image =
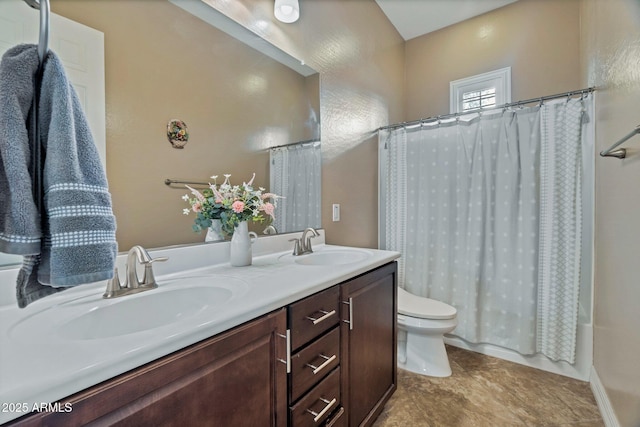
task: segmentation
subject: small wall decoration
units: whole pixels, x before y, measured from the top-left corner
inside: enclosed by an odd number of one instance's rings
[[[181,149],[185,146],[188,141],[189,135],[186,123],[180,120],[172,119],[174,120],[170,120],[167,126],[167,135],[170,142],[174,148]]]

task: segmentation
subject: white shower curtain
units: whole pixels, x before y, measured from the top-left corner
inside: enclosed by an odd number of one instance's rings
[[[320,141],[316,142],[296,144],[270,149],[270,191],[285,198],[278,199],[278,204],[273,225],[279,233],[303,230],[308,227],[320,228],[321,222],[320,218],[321,180],[321,156]]]
[[[454,334],[470,342],[495,344],[526,354],[542,353],[552,358],[573,362],[578,302],[580,255],[580,206],[581,130],[585,100],[575,99],[536,107],[494,111],[433,124],[381,132],[381,247],[401,251],[399,282],[410,292],[446,302],[458,308],[458,325]]]

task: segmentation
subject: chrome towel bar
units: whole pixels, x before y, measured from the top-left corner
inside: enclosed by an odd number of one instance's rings
[[[640,132],[640,124],[634,130],[612,145],[612,146],[605,150],[600,152],[600,156],[605,157],[615,157],[620,159],[624,159],[626,157],[627,151],[625,148],[616,148]]]
[[[185,181],[170,179],[168,178],[164,180],[165,185],[170,186],[174,184],[185,184],[202,186],[209,187],[210,184],[207,182],[189,181]]]

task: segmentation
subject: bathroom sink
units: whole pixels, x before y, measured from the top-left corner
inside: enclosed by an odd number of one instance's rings
[[[124,297],[114,304],[96,308],[71,320],[60,326],[58,333],[60,337],[77,340],[98,339],[128,334],[156,328],[188,318],[209,307],[222,305],[231,299],[232,293],[229,289],[214,287],[191,287],[156,293],[151,291],[137,299],[128,299]]]
[[[324,250],[306,255],[303,255],[295,258],[294,262],[302,265],[323,266],[340,265],[344,265],[362,261],[370,257],[371,253],[366,251],[349,249],[349,250],[334,249],[330,250]]]
[[[41,332],[59,339],[74,340],[95,340],[122,336],[179,323],[203,313],[216,312],[247,289],[246,282],[230,277],[218,278],[218,283],[211,283],[211,279],[205,276],[195,277],[174,278],[170,280],[158,280],[158,288],[132,295],[106,300],[97,295],[73,300],[33,315],[12,327],[11,334],[16,337],[28,336],[35,326]],[[41,325],[50,325],[46,329]]]

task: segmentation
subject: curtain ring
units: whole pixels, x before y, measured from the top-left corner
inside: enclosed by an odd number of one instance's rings
[[[543,102],[544,102],[543,98],[541,97],[539,101],[539,103],[538,107],[541,108],[543,106]]]

